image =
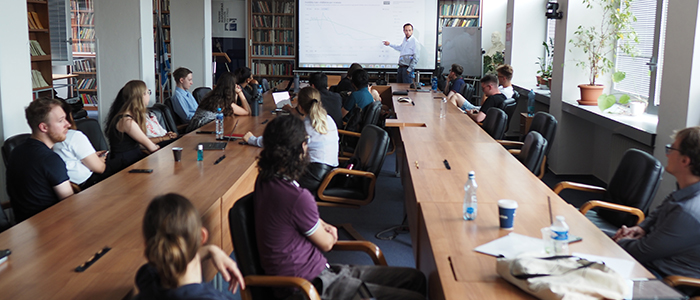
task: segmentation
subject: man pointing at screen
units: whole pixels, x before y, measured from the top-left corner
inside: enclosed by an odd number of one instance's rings
[[[400,52],[399,61],[399,66],[397,72],[397,83],[411,83],[412,81],[414,69],[418,61],[418,46],[416,40],[413,36],[413,27],[409,22],[403,25],[403,31],[405,35],[403,42],[399,45],[392,44],[387,41],[383,41],[385,46],[389,46]]]

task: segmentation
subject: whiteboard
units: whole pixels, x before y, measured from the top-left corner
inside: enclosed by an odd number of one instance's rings
[[[482,67],[481,27],[444,27],[442,30],[442,45],[441,64],[448,72],[452,64],[456,63],[462,66],[464,70],[462,76],[470,76],[481,77],[483,68]]]

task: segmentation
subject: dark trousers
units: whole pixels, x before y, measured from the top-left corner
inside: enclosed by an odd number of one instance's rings
[[[398,70],[397,71],[397,83],[412,83],[412,78],[413,72],[408,73],[407,70],[408,70],[408,66],[399,66]]]

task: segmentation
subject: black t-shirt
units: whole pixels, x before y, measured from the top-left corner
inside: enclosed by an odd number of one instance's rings
[[[222,292],[217,290],[207,283],[193,284],[189,284],[172,289],[166,289],[161,286],[159,276],[155,268],[149,264],[145,264],[138,270],[136,277],[136,283],[140,293],[133,299],[138,300],[194,300],[224,300],[228,299]]]
[[[507,99],[506,96],[501,93],[500,93],[488,97],[481,106],[480,111],[481,112],[487,113],[488,109],[492,107],[499,108],[502,106],[503,102]]]
[[[357,91],[356,90],[350,79],[346,77],[344,77],[338,84],[335,90],[338,93],[346,91],[351,92]]]
[[[326,110],[328,114],[332,117],[336,124],[337,128],[342,128],[342,113],[341,109],[342,105],[342,100],[341,96],[337,93],[331,92],[326,89],[319,89],[321,96],[322,105]]]
[[[14,149],[11,153],[7,170],[7,190],[11,200],[16,219],[18,223],[38,213],[60,201],[54,191],[53,187],[69,180],[65,162],[43,142],[29,137],[25,142]]]

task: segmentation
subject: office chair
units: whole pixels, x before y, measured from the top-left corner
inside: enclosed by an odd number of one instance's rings
[[[472,98],[475,92],[475,89],[473,85],[465,82],[459,92],[465,99],[467,101],[471,103],[472,103]]]
[[[9,158],[12,151],[18,146],[26,141],[32,134],[26,133],[24,134],[19,134],[12,136],[6,140],[2,146],[2,155],[6,170],[9,163]]]
[[[340,151],[343,156],[347,157],[351,156],[359,140],[360,134],[365,127],[369,125],[373,125],[378,126],[380,121],[382,104],[378,101],[375,101],[370,104],[360,111],[359,122],[355,119],[358,116],[351,116],[344,129],[339,129],[338,133],[340,136]],[[357,110],[353,110],[352,113],[357,114]]]
[[[155,103],[152,107],[148,108],[149,112],[153,113],[156,117],[159,123],[165,130],[170,132],[181,133],[174,119],[172,111],[166,105],[159,103]]]
[[[592,200],[583,204],[579,210],[583,214],[605,233],[612,237],[621,225],[632,226],[642,222],[657,191],[664,169],[660,162],[649,154],[637,149],[629,149],[624,154],[609,184],[607,189],[600,187],[571,182],[561,182],[555,186],[554,192],[558,194],[565,189],[573,189],[604,194],[602,200]]]
[[[539,168],[542,162],[548,142],[541,134],[535,131],[529,132],[524,141],[523,147],[517,157],[520,162],[529,170],[530,170],[534,175]]]
[[[210,92],[212,89],[208,87],[199,87],[195,89],[194,89],[192,93],[197,103],[199,104],[206,94]]]
[[[163,103],[169,108],[172,113],[173,111],[173,118],[177,126],[179,126],[183,124],[187,124],[187,122],[186,122],[179,117],[176,113],[174,113],[173,105],[171,97],[169,97],[165,99]]]
[[[528,132],[534,131],[539,133],[547,140],[547,144],[542,162],[540,167],[535,173],[541,180],[544,175],[546,170],[546,163],[547,157],[555,136],[558,123],[556,119],[551,114],[544,112],[537,112],[533,118]],[[499,140],[498,142],[502,144],[510,152],[515,155],[519,153],[525,137],[523,137],[520,141],[513,141]]]
[[[488,109],[486,113],[486,117],[483,122],[482,128],[493,138],[496,140],[502,139],[505,133],[506,125],[508,121],[508,117],[504,111],[498,108],[493,107]]]
[[[246,289],[240,292],[243,300],[258,299],[274,299],[273,290],[265,287],[295,287],[302,290],[308,299],[321,299],[315,287],[307,280],[299,277],[271,276],[265,275],[261,265],[257,244],[257,239],[255,229],[254,193],[250,193],[237,201],[229,211],[229,223],[231,236],[234,247],[234,253],[240,270],[245,279]],[[371,242],[363,241],[337,241],[332,250],[362,251],[368,254],[376,265],[387,265],[385,258],[381,250]]]
[[[690,277],[675,275],[671,275],[663,278],[663,281],[670,286],[680,290],[689,296],[695,296],[690,299],[692,300],[700,300],[700,279]]]
[[[93,147],[97,151],[108,150],[107,143],[102,131],[98,120],[96,119],[85,118],[75,121],[77,129],[82,132],[87,136]]]

